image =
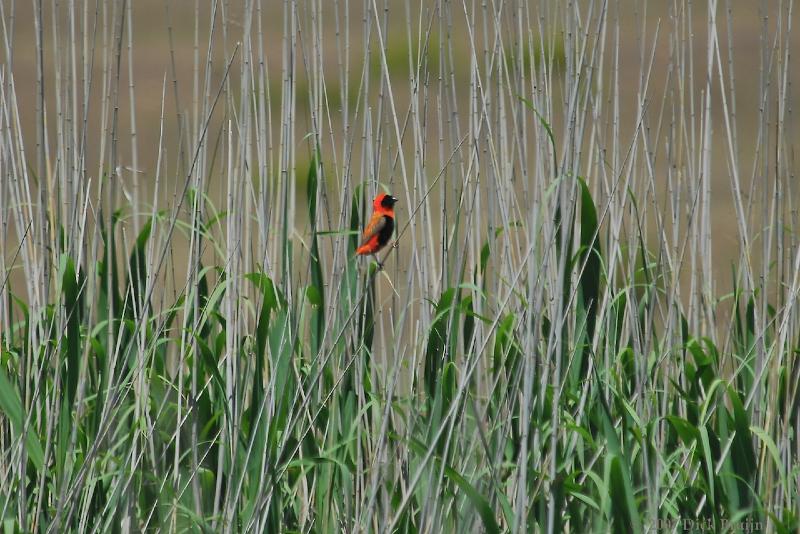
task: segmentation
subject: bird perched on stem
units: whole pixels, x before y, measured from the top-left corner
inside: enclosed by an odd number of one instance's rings
[[[394,232],[395,224],[394,206],[397,202],[397,199],[390,195],[383,193],[379,193],[375,198],[373,202],[373,213],[371,218],[364,231],[362,244],[356,250],[357,255],[365,255],[369,254],[375,256],[376,261],[379,269],[383,268],[382,262],[378,261],[376,254],[389,242]]]

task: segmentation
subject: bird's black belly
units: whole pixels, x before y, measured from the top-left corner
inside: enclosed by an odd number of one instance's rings
[[[388,243],[392,236],[394,232],[394,218],[384,215],[383,218],[383,223],[381,228],[378,233],[377,238],[378,242],[381,247]]]

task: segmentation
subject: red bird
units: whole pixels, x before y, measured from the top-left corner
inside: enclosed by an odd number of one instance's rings
[[[394,206],[397,201],[393,196],[383,193],[379,193],[375,198],[373,202],[373,214],[363,233],[363,242],[356,250],[356,254],[363,255],[371,254],[374,255],[386,245],[393,235],[395,226],[394,213]],[[383,266],[378,262],[379,268]]]

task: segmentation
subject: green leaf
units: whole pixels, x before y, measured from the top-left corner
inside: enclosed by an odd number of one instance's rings
[[[699,439],[699,432],[696,427],[681,417],[669,415],[666,419],[680,437],[685,445],[690,446]]]
[[[364,362],[365,376],[372,372],[370,370],[370,362],[368,358],[373,346],[375,321],[374,315],[375,291],[375,285],[377,270],[377,264],[374,262],[370,262],[368,268],[367,273],[364,279],[364,290],[363,302],[359,304],[364,307],[357,311],[360,315],[357,325],[357,335],[360,337],[358,346],[365,348],[367,358]],[[345,382],[348,386],[350,382]]]
[[[129,267],[130,271],[128,284],[132,299],[138,310],[141,310],[145,302],[146,296],[146,281],[147,277],[146,256],[146,245],[151,233],[151,229],[152,219],[148,219],[137,238],[129,259]]]
[[[315,307],[321,307],[323,304],[323,297],[319,291],[316,286],[311,285],[306,288],[306,297],[311,305]]]
[[[619,455],[613,454],[610,460],[609,479],[609,493],[615,532],[623,533],[642,532],[642,527],[638,511],[634,500],[630,477],[625,465]]]
[[[492,370],[496,375],[505,369],[507,377],[515,376],[517,365],[521,358],[522,354],[520,346],[514,334],[514,327],[516,323],[516,318],[514,314],[508,314],[498,322],[493,353],[493,361]]]
[[[357,230],[330,230],[326,231],[317,231],[315,235],[319,236],[357,236],[361,234],[361,232]]]
[[[270,352],[270,368],[274,378],[274,383],[276,410],[275,417],[271,422],[270,428],[276,431],[285,429],[285,424],[292,398],[295,392],[294,388],[295,380],[292,371],[292,356],[293,352],[292,323],[291,319],[286,308],[281,308],[277,311],[272,327],[268,333]]]
[[[199,351],[199,357],[205,370],[212,378],[212,383],[217,391],[221,399],[225,399],[225,383],[219,372],[218,363],[223,355],[222,353],[215,354],[206,342],[198,336],[194,335]],[[224,408],[230,418],[227,404],[223,402]]]
[[[486,266],[488,262],[490,255],[490,248],[489,241],[488,238],[482,247],[480,255],[479,270],[480,273],[485,273]]]
[[[99,281],[98,309],[102,311],[109,322],[109,328],[116,329],[115,323],[118,317],[113,316],[121,310],[121,300],[118,290],[118,266],[116,258],[117,253],[115,239],[115,227],[120,215],[120,210],[112,212],[109,229],[104,225],[100,225],[100,231],[103,242],[103,259],[97,263],[97,273]]]
[[[601,270],[601,255],[597,212],[590,192],[584,178],[578,177],[581,193],[581,215],[580,232],[581,258],[580,267],[584,268],[580,274],[579,285],[587,316],[587,333],[589,340],[593,338],[597,318],[598,302],[600,290]]]
[[[551,145],[553,155],[554,175],[558,177],[558,158],[554,134],[551,126],[540,112],[539,112],[531,101],[519,95],[517,96],[529,109],[533,111],[540,123],[544,128]]]
[[[497,523],[495,515],[487,499],[477,491],[475,487],[449,465],[444,464],[444,475],[453,482],[457,487],[463,491],[470,502],[475,508],[481,518],[486,532],[493,533],[499,533],[500,529]],[[411,437],[405,439],[398,436],[392,436],[406,442],[415,453],[420,456],[425,456],[427,453],[426,447],[419,441]],[[433,460],[441,467],[443,463],[439,456],[434,455]]]
[[[436,384],[440,370],[445,363],[446,347],[449,341],[449,327],[450,315],[456,296],[456,288],[449,288],[443,293],[435,307],[435,311],[433,323],[429,333],[425,357],[425,382],[431,399],[435,396]]]
[[[81,337],[80,332],[80,316],[82,309],[81,287],[72,260],[65,255],[61,255],[61,270],[62,293],[66,316],[66,324],[65,341],[63,345],[63,364],[66,368],[67,387],[66,392],[66,401],[68,409],[72,408],[77,390],[79,374]]]
[[[0,366],[0,408],[6,415],[10,421],[16,438],[21,436],[25,421],[23,407],[19,396],[16,390],[10,381],[3,366]],[[28,456],[37,470],[42,470],[44,463],[44,454],[40,441],[32,428],[28,428],[24,439]]]
[[[350,224],[350,236],[348,249],[351,255],[355,255],[355,251],[359,244],[359,240],[361,233],[359,217],[360,210],[359,207],[363,201],[363,188],[360,183],[355,189],[352,195],[351,203]]]
[[[475,325],[475,315],[471,296],[466,296],[461,302],[461,312],[464,316],[463,327],[463,349],[465,354],[469,352],[473,340]]]
[[[267,363],[266,347],[270,331],[270,324],[272,311],[284,305],[284,300],[278,289],[269,276],[262,272],[245,274],[245,278],[251,282],[260,290],[262,299],[261,307],[256,324],[255,370],[252,376],[253,382],[253,389],[250,415],[251,431],[255,432],[261,404],[265,394],[263,382],[264,373]]]
[[[744,506],[748,506],[751,501],[751,495],[747,488],[752,487],[757,467],[756,459],[753,449],[753,439],[751,434],[749,417],[743,406],[739,396],[735,389],[729,386],[728,391],[728,397],[733,409],[733,419],[735,433],[730,452],[732,459],[733,468],[741,479],[740,488],[740,497]]]
[[[262,272],[245,274],[245,278],[250,281],[260,290],[262,298],[261,310],[259,316],[256,326],[256,356],[262,360],[265,356],[265,349],[269,331],[270,315],[271,311],[277,307],[283,302],[283,298],[279,290],[274,284],[271,278]]]
[[[311,335],[311,356],[313,360],[319,352],[325,329],[324,281],[321,264],[317,232],[317,204],[318,172],[321,168],[319,150],[318,146],[314,151],[308,172],[307,189],[307,200],[309,208],[309,218],[312,230],[309,267],[311,272],[311,286],[314,290],[313,301],[309,293],[309,299],[314,306],[311,311],[310,323]]]
[[[769,434],[762,429],[754,426],[750,427],[750,431],[758,437],[763,442],[773,461],[774,467],[780,475],[781,483],[783,487],[789,487],[785,474],[785,467],[781,459],[779,450],[776,444]]]
[[[486,498],[477,491],[473,485],[453,469],[449,467],[445,467],[444,472],[448,479],[452,481],[462,490],[476,510],[481,518],[485,531],[491,534],[499,534],[500,529],[496,521],[495,515]]]
[[[317,200],[318,175],[317,172],[321,165],[319,151],[317,147],[313,152],[307,175],[307,199],[309,214],[309,219],[313,227],[316,226]]]

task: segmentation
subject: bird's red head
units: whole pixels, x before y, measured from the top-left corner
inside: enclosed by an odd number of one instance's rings
[[[375,198],[373,202],[373,207],[376,212],[389,214],[393,215],[394,212],[393,207],[397,203],[397,199],[390,195],[383,193],[379,193]]]

